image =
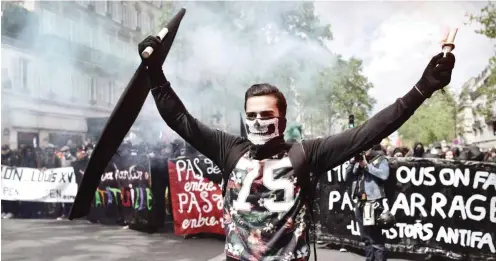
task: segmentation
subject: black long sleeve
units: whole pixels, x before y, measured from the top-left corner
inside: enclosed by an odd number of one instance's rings
[[[314,173],[323,173],[344,162],[352,157],[357,153],[370,148],[374,144],[378,143],[384,138],[388,136],[396,130],[413,115],[414,111],[423,103],[425,99],[416,88],[412,88],[407,94],[376,114],[362,125],[356,128],[347,130],[341,133],[323,138],[303,141],[303,145],[307,155],[308,164],[312,167]]]
[[[152,89],[151,91],[154,97],[159,113],[169,127],[177,133],[186,141],[204,155],[212,160],[218,166],[223,170],[228,156],[232,148],[237,144],[243,141],[242,138],[223,132],[219,130],[215,130],[203,124],[192,116],[187,110],[177,95],[171,87],[169,82],[165,80],[159,86]]]

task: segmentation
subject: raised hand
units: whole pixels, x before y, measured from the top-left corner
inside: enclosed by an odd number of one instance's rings
[[[454,67],[455,63],[455,56],[451,53],[447,53],[445,58],[444,53],[440,53],[433,57],[425,69],[421,78],[418,82],[416,86],[421,93],[426,97],[430,97],[434,92],[443,88],[449,84],[451,80],[452,71]]]

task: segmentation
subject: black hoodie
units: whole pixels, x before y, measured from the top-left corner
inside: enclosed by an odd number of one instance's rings
[[[419,158],[423,157],[425,152],[424,146],[421,142],[417,142],[414,144],[413,151],[413,157],[419,157]]]

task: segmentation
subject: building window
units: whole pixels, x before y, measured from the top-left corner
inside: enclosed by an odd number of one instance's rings
[[[49,91],[47,92],[43,92],[42,94],[43,98],[46,94],[48,99],[52,98],[55,94],[54,89],[54,75],[55,77],[54,71],[56,71],[56,69],[52,67],[48,67],[48,66],[43,69],[44,72],[42,77],[42,83],[40,87],[43,91],[43,86],[46,86],[46,89],[44,89]]]
[[[118,3],[120,2],[112,1],[113,6],[112,7],[113,13],[112,17],[114,21],[116,21],[120,23],[122,18],[121,10],[122,10],[120,6],[122,4]]]
[[[95,105],[97,100],[97,79],[93,77],[91,77],[90,95],[90,104]]]
[[[110,17],[111,19],[113,15],[113,5],[112,1],[108,1],[108,0],[106,2],[106,15]]]
[[[2,82],[2,88],[7,89],[11,89],[12,87],[11,79],[10,78],[8,74],[8,69],[6,68],[2,68],[1,76]]]
[[[116,83],[116,85],[114,85],[114,92],[115,102],[116,104],[121,95],[124,91],[123,83],[122,82],[118,83],[120,82]],[[117,85],[119,86],[121,87],[117,87]]]
[[[95,27],[91,29],[91,47],[98,50],[100,47],[99,42],[100,38],[99,31],[99,27]]]
[[[75,70],[71,71],[71,80],[70,93],[70,97],[71,101],[77,101],[78,91],[79,87],[77,86],[79,85],[78,78],[78,74]]]
[[[126,16],[127,18],[127,13],[126,9],[127,9],[125,4],[124,1],[120,1],[120,21],[117,21],[122,23],[120,24],[126,25],[127,21]]]
[[[127,11],[128,9],[128,14],[130,21],[130,28],[135,29],[137,25],[137,18],[135,14],[134,10],[131,5],[129,5]]]
[[[71,19],[68,19],[69,36],[69,40],[75,42],[77,39],[78,38],[77,35],[78,34],[75,21]]]
[[[93,3],[95,6],[96,12],[102,15],[105,15],[106,9],[106,1],[93,1]]]
[[[142,29],[142,24],[141,9],[138,3],[137,3],[133,6],[135,7],[136,19],[136,28],[137,30]]]
[[[65,102],[71,98],[72,94],[72,87],[73,89],[72,82],[72,74],[73,74],[71,70],[66,69],[62,71],[62,76],[58,82],[58,87],[60,92],[61,92]]]
[[[105,93],[106,85],[106,79],[99,78],[98,81],[97,90],[96,88],[98,100],[97,98],[97,104],[104,104],[107,99],[106,98],[106,91]]]
[[[115,82],[112,80],[111,79],[108,83],[108,99],[107,101],[109,105],[110,105],[114,104],[114,100],[115,100],[114,94]]]
[[[59,27],[58,25],[59,36],[64,38],[67,39],[71,40],[71,34],[72,34],[71,30],[72,30],[70,22],[72,20],[64,17],[59,17]]]
[[[127,10],[127,6],[123,3],[125,2],[121,2],[122,21],[122,23],[124,26],[129,27],[129,19]]]
[[[82,6],[86,7],[89,3],[89,0],[77,0],[76,2]]]
[[[43,34],[57,34],[57,19],[56,14],[50,11],[46,10],[42,10],[42,28],[41,30]]]
[[[29,62],[27,59],[21,58],[19,60],[19,66],[20,72],[19,70],[21,88],[23,89],[27,89],[28,87],[28,68]]]
[[[148,14],[149,18],[149,28],[147,29],[153,30],[155,27],[154,20],[154,16],[152,14]]]

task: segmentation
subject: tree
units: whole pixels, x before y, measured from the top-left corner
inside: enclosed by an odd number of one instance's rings
[[[437,141],[444,140],[451,140],[456,137],[455,132],[456,103],[453,92],[445,87],[446,93],[436,93],[420,107],[410,119],[406,123],[402,125],[398,131],[404,141],[412,142],[417,141],[427,144]]]
[[[294,9],[289,11],[283,16],[285,28],[286,31],[298,37],[305,39],[311,39],[319,41],[322,44],[324,40],[332,40],[333,34],[332,36],[331,25],[321,25],[319,17],[315,15],[315,7],[313,2],[297,2]]]
[[[491,1],[488,5],[481,9],[481,13],[475,16],[471,14],[469,18],[471,22],[475,22],[480,24],[483,27],[475,32],[479,33],[491,39],[496,39],[496,7]],[[490,69],[491,71],[487,81],[476,91],[483,95],[486,95],[488,101],[490,102],[496,100],[496,53],[490,59]],[[487,106],[479,109],[478,112],[482,115],[484,115],[487,120],[494,115],[492,115],[491,106]]]
[[[337,60],[332,66],[322,69],[317,79],[316,87],[313,91],[305,93],[303,100],[305,109],[320,112],[316,115],[312,115],[313,120],[319,122],[325,122],[325,129],[332,131],[333,127],[340,124],[344,125],[344,122],[336,122],[336,120],[343,119],[347,119],[348,115],[354,114],[357,122],[363,122],[368,118],[368,114],[371,110],[376,102],[376,100],[368,95],[369,90],[374,87],[363,74],[362,61],[353,57],[347,61],[338,56]]]

